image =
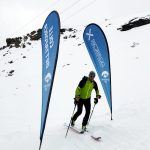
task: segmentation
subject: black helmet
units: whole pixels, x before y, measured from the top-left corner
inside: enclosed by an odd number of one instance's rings
[[[94,76],[96,75],[94,71],[90,71],[89,73],[89,77],[90,76],[96,77]]]

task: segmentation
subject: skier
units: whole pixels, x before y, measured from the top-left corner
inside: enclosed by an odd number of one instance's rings
[[[98,99],[102,98],[101,97],[100,93],[99,95],[99,90],[97,84],[94,80],[95,76],[95,72],[94,71],[90,71],[89,75],[87,78],[85,75],[79,83],[78,87],[76,89],[75,94],[75,98],[74,103],[77,104],[77,111],[73,116],[71,119],[71,126],[74,126],[75,124],[76,119],[80,116],[82,112],[83,106],[84,104],[85,110],[85,115],[83,119],[82,126],[82,130],[83,132],[86,131],[86,126],[88,122],[89,117],[91,108],[91,94],[93,89],[95,89],[96,95],[96,99],[94,101],[95,105],[96,104],[98,103]]]

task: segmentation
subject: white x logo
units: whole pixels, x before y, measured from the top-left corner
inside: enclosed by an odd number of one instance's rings
[[[88,39],[90,42],[90,37],[94,36],[91,32],[91,27],[89,30],[89,33],[86,33],[87,36],[89,36]]]

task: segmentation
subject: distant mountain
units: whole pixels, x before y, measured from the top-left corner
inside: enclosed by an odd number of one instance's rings
[[[36,41],[41,39],[41,29],[37,29],[39,30],[32,31],[32,32],[27,34],[23,36],[11,38],[7,38],[6,41],[6,45],[5,45],[1,47],[0,46],[0,50],[2,50],[8,47],[9,49],[14,47],[17,48],[25,48],[27,44],[28,45],[31,45],[32,43],[32,41]],[[150,24],[150,15],[148,15],[144,17],[136,17],[128,21],[129,22],[124,24],[119,28],[116,29],[122,31],[127,31],[133,28],[142,26],[148,24]],[[60,28],[60,33],[63,37],[63,39],[73,38],[77,38],[78,40],[77,34],[76,36],[77,30],[78,29],[70,28],[62,28],[61,30]],[[79,47],[82,44],[78,44]]]

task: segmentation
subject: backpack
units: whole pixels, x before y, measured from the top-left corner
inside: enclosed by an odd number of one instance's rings
[[[88,78],[87,76],[84,76],[81,81],[80,81],[78,86],[81,88],[83,88],[85,85]],[[94,89],[97,90],[98,88],[97,83],[94,81],[93,80],[94,84]]]

